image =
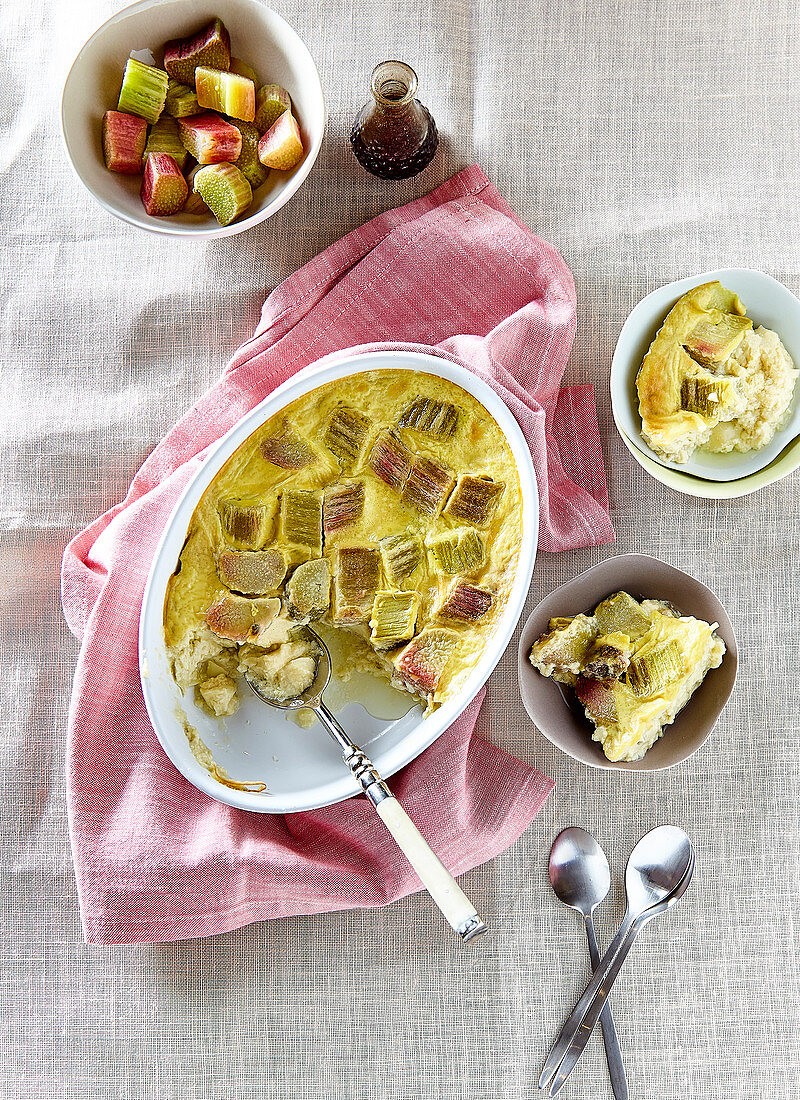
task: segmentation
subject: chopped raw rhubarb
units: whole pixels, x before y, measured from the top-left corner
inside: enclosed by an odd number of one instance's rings
[[[201,108],[207,108],[246,122],[253,121],[256,109],[255,86],[252,80],[236,74],[204,66],[198,66],[195,75],[195,84],[198,103]]]
[[[140,117],[117,111],[107,111],[103,117],[102,128],[102,140],[105,163],[108,169],[115,172],[127,174],[141,174],[143,170],[143,156],[147,138],[147,123]]]
[[[304,149],[297,122],[291,112],[286,110],[261,138],[258,147],[258,155],[262,165],[279,170],[288,170],[294,168],[304,157]]]
[[[168,74],[181,83],[193,88],[196,68],[202,65],[228,71],[231,62],[229,33],[220,19],[215,19],[192,37],[173,40],[166,43],[164,49],[164,66]]]
[[[286,89],[279,85],[273,84],[261,86],[258,90],[256,98],[256,115],[254,121],[260,134],[264,134],[283,113],[292,107],[290,96]]]
[[[168,84],[168,76],[164,71],[142,63],[131,57],[126,64],[117,107],[118,111],[140,116],[151,124],[157,121],[163,111],[166,99]]]
[[[178,120],[181,141],[192,156],[201,164],[210,164],[236,161],[241,154],[242,146],[242,136],[237,128],[213,113],[205,113]]]
[[[165,153],[150,153],[147,159],[141,190],[141,198],[147,212],[151,216],[168,216],[178,213],[184,206],[188,193],[187,183],[173,157]]]

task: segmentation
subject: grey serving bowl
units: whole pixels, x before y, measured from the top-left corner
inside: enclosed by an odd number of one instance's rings
[[[523,703],[531,719],[544,736],[566,754],[591,767],[609,770],[654,771],[669,768],[690,758],[709,737],[733,689],[737,674],[738,654],[735,633],[723,605],[709,588],[688,574],[649,555],[627,554],[606,559],[547,595],[532,612],[523,629],[519,649],[519,683]],[[569,708],[556,683],[537,672],[527,659],[534,641],[547,630],[550,617],[571,616],[592,610],[603,598],[621,589],[636,597],[667,600],[682,613],[719,625],[717,632],[727,647],[720,668],[712,669],[675,720],[641,760],[633,762],[614,762],[606,758],[599,743],[592,740],[593,728],[583,714]]]

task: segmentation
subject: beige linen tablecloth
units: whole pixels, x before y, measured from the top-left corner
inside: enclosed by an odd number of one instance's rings
[[[799,474],[742,501],[712,505],[663,490],[636,466],[614,432],[606,395],[610,353],[628,311],[647,291],[669,280],[717,267],[753,265],[800,291],[800,38],[792,2],[653,2],[518,4],[512,0],[390,3],[282,2],[278,8],[308,43],[321,69],[331,114],[326,143],[306,186],[276,218],[243,236],[205,245],[150,237],[110,218],[75,183],[58,137],[57,100],[69,60],[114,3],[18,0],[0,7],[3,89],[0,208],[3,223],[0,457],[2,549],[2,838],[1,1096],[23,1100],[251,1100],[510,1100],[530,1096],[551,1038],[587,976],[581,928],[547,891],[546,853],[557,830],[574,822],[594,831],[612,858],[616,886],[599,919],[605,942],[621,914],[620,877],[629,848],[645,829],[667,819],[685,826],[698,846],[696,882],[674,914],[644,933],[616,987],[616,1019],[636,1100],[795,1098],[800,1090],[797,686]],[[475,159],[534,231],[557,244],[576,275],[579,332],[566,380],[596,384],[618,545],[538,559],[529,602],[608,554],[637,549],[654,553],[710,583],[728,607],[740,638],[741,680],[712,740],[692,762],[665,774],[623,776],[585,770],[559,754],[531,727],[517,698],[513,644],[490,683],[483,733],[556,779],[556,791],[528,833],[510,852],[464,877],[463,885],[492,926],[491,934],[467,950],[450,937],[427,896],[414,897],[385,909],[270,922],[207,941],[150,947],[87,949],[81,940],[66,829],[62,762],[67,701],[76,648],[60,615],[57,578],[63,544],[79,526],[121,498],[131,474],[167,428],[217,375],[231,351],[253,330],[265,292],[322,248],[375,213],[425,192]],[[414,181],[392,185],[368,178],[353,161],[345,138],[375,62],[391,55],[410,60],[444,137],[435,165]],[[596,1039],[569,1085],[576,1100],[610,1096],[601,1049]]]

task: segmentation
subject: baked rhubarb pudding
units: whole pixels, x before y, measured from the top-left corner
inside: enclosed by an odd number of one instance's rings
[[[693,288],[676,302],[649,348],[636,379],[643,438],[654,452],[676,463],[686,462],[697,448],[717,453],[757,451],[767,445],[788,420],[798,372],[776,332],[754,325],[738,296],[715,281]]]
[[[637,600],[625,592],[617,592],[601,602],[592,613],[549,620],[549,630],[534,643],[529,661],[542,674],[572,688],[594,730],[593,739],[600,742],[607,758],[613,761],[639,761],[673,721],[710,670],[721,665],[726,645],[715,633],[717,625],[680,614],[669,604],[654,599]]]
[[[346,677],[349,669],[367,669],[434,708],[457,695],[493,633],[513,585],[522,530],[522,496],[511,450],[498,424],[476,399],[449,380],[409,370],[366,371],[322,386],[291,403],[254,432],[221,469],[196,508],[165,600],[165,634],[179,688],[194,691],[197,704],[216,717],[236,712],[245,670],[270,683],[273,697],[285,700],[299,696],[314,679],[316,659],[295,627],[305,623],[342,635],[346,660],[334,674]]]

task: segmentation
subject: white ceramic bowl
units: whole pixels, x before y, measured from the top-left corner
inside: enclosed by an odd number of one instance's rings
[[[113,16],[96,31],[79,52],[65,81],[61,107],[62,131],[68,155],[81,182],[108,212],[145,230],[171,235],[213,238],[235,235],[265,220],[286,204],[307,177],[320,150],[325,124],[325,106],[319,74],[310,53],[295,31],[276,13],[255,0],[141,0]],[[147,216],[139,196],[141,177],[109,172],[104,165],[100,128],[105,111],[116,108],[123,70],[130,51],[148,49],[156,53],[165,41],[194,33],[217,15],[230,31],[233,55],[250,64],[265,83],[279,83],[289,91],[306,151],[303,161],[291,172],[271,171],[265,184],[255,192],[253,204],[241,219],[224,228],[211,215],[196,217],[186,214],[160,218]]]
[[[684,464],[672,463],[656,455],[642,439],[635,379],[645,354],[668,312],[678,299],[690,289],[703,283],[718,280],[739,295],[756,325],[763,325],[777,332],[796,364],[800,364],[800,300],[789,290],[770,276],[751,269],[729,269],[710,272],[668,284],[645,297],[632,311],[620,333],[612,361],[610,385],[614,419],[623,441],[639,464],[657,480],[689,495],[718,499],[743,496],[787,475],[800,465],[800,386],[796,387],[790,420],[765,448],[757,451],[719,455],[698,451]]]
[[[245,695],[239,712],[231,718],[215,721],[194,705],[191,691],[183,697],[172,676],[163,632],[163,609],[168,580],[174,571],[193,512],[207,487],[230,456],[254,430],[290,402],[324,384],[366,370],[405,369],[442,376],[467,390],[485,406],[505,435],[517,465],[523,502],[523,527],[517,570],[509,600],[497,623],[492,644],[486,648],[467,681],[462,695],[424,718],[418,704],[400,719],[376,719],[359,703],[347,703],[337,716],[356,742],[366,749],[383,775],[389,777],[427,748],[459,715],[484,684],[506,648],[521,613],[528,592],[537,546],[539,513],[536,481],[529,449],[518,424],[506,406],[488,385],[463,367],[437,356],[400,351],[330,356],[305,369],[278,388],[219,441],[177,503],[158,546],[144,596],[140,624],[139,649],[143,691],[150,719],[164,750],[181,773],[199,789],[228,804],[255,811],[278,813],[296,812],[326,805],[359,793],[360,788],[347,770],[333,741],[318,724],[306,731],[250,694]],[[270,789],[264,793],[233,790],[219,783],[192,755],[183,727],[184,714],[222,766],[237,779],[263,780]],[[379,678],[368,677],[377,692],[382,692]]]

